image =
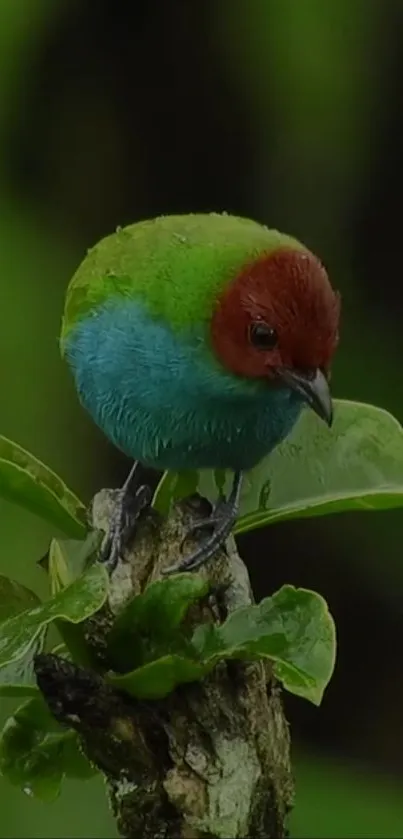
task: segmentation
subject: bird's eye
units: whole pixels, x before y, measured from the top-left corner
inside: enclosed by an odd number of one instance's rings
[[[278,342],[278,338],[276,330],[263,322],[256,322],[251,325],[249,331],[249,339],[251,344],[258,349],[268,351],[274,349]]]

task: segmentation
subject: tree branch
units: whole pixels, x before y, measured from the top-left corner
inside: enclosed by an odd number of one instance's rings
[[[285,820],[292,804],[293,790],[289,752],[289,732],[282,708],[279,688],[272,675],[271,668],[262,662],[249,663],[232,661],[220,664],[202,682],[182,685],[164,700],[141,702],[111,688],[96,672],[83,669],[53,655],[38,656],[36,667],[38,683],[55,718],[79,732],[84,753],[105,775],[108,791],[120,834],[124,837],[182,837],[186,839],[230,837],[234,839],[250,836],[280,839],[286,835]],[[107,633],[115,615],[129,599],[143,590],[147,583],[160,577],[162,569],[177,561],[182,540],[189,524],[199,514],[205,515],[207,502],[196,496],[176,504],[166,520],[150,509],[141,519],[134,541],[112,576],[108,606],[87,622],[86,636],[96,660],[103,664]],[[204,601],[191,608],[187,620],[194,624],[204,621],[222,621],[230,612],[253,602],[248,574],[231,537],[226,552],[222,551],[199,572],[208,576],[213,592]],[[92,506],[92,523],[95,528],[107,531],[116,496],[113,490],[103,490],[95,496]]]

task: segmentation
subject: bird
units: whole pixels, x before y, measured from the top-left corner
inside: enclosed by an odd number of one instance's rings
[[[112,443],[135,462],[121,492],[104,559],[112,572],[121,554],[130,503],[134,522],[152,497],[147,486],[136,486],[139,464],[159,470],[225,469],[234,473],[230,496],[220,495],[209,517],[191,527],[188,535],[205,528],[208,533],[193,552],[165,571],[169,573],[194,570],[213,556],[230,534],[238,514],[243,477],[288,436],[306,405],[331,427],[333,407],[330,385],[331,364],[339,341],[340,295],[332,286],[322,261],[297,239],[251,219],[224,213],[192,213],[157,217],[120,227],[89,249],[67,288],[60,337],[60,351],[72,372],[80,403]]]

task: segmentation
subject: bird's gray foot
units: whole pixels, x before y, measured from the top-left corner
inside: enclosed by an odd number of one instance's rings
[[[114,510],[114,514],[110,523],[110,530],[100,555],[99,560],[104,563],[109,573],[113,573],[127,543],[132,537],[135,526],[143,510],[150,505],[152,497],[152,490],[146,485],[136,485],[138,477],[138,463],[135,462],[122,488],[118,491]]]
[[[196,550],[182,561],[164,570],[163,574],[168,574],[194,570],[202,565],[213,556],[224,543],[230,534],[235,523],[238,514],[241,488],[242,484],[242,472],[236,472],[231,492],[229,498],[220,497],[211,514],[208,518],[195,522],[189,529],[185,537],[183,544],[190,538],[204,530],[211,531],[209,536],[198,546]]]

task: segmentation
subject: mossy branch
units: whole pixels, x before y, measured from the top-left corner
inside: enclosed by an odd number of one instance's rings
[[[50,709],[58,721],[78,732],[84,752],[104,775],[113,811],[121,837],[182,837],[187,839],[203,837],[230,837],[234,839],[250,836],[280,839],[286,835],[286,818],[291,806],[293,793],[289,751],[289,734],[281,703],[279,687],[267,662],[222,662],[203,681],[180,686],[164,700],[139,701],[110,687],[96,670],[85,669],[53,655],[40,655],[36,662],[37,681]],[[151,510],[142,517],[133,543],[112,576],[108,606],[86,623],[86,637],[95,661],[102,663],[106,647],[106,637],[115,615],[130,598],[143,591],[147,583],[160,577],[162,569],[176,562],[185,530],[197,514],[206,513],[204,500],[196,496],[176,504],[166,520]],[[208,576],[212,594],[191,608],[186,620],[194,625],[207,621],[220,622],[236,609],[253,601],[247,571],[237,552],[234,540],[230,538],[227,548],[199,572]],[[95,496],[92,506],[92,525],[107,532],[117,497],[115,490],[103,490]]]

